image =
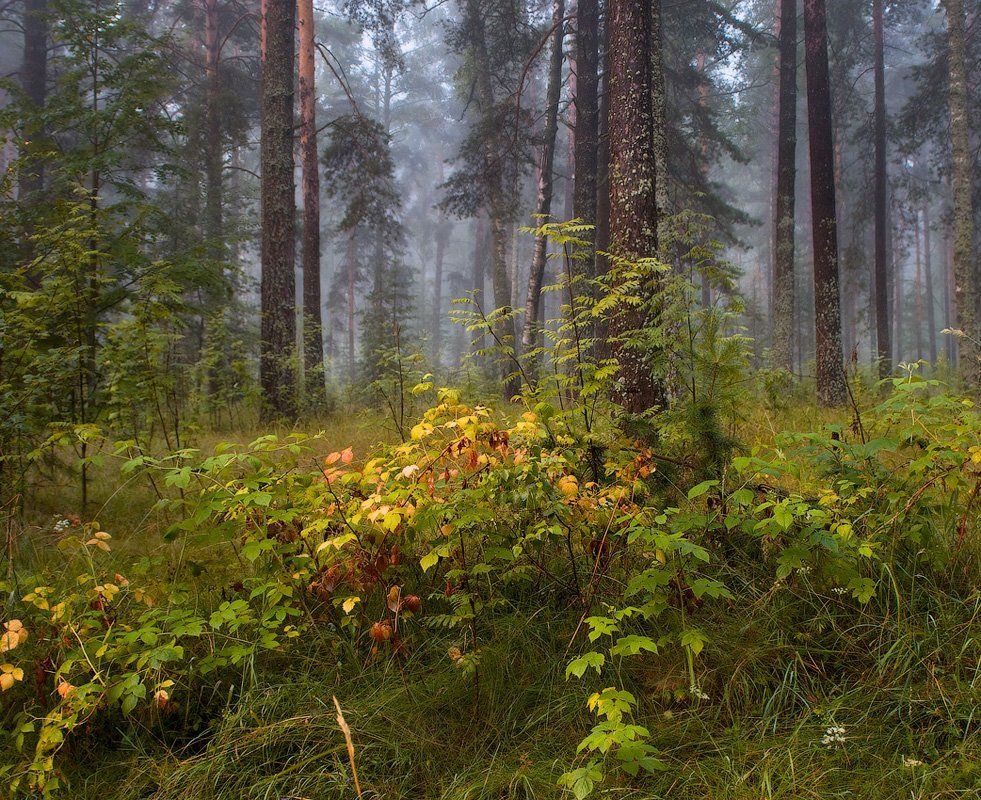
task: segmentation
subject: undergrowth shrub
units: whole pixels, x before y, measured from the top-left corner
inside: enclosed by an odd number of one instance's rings
[[[525,797],[546,778],[583,799],[600,786],[644,786],[681,756],[664,733],[676,709],[692,726],[713,718],[735,726],[750,713],[763,734],[794,718],[793,734],[818,725],[817,748],[831,752],[845,745],[850,724],[843,701],[822,699],[822,684],[867,682],[904,719],[915,718],[936,752],[970,740],[977,689],[970,665],[977,662],[977,488],[981,471],[981,425],[972,404],[913,371],[884,383],[868,408],[854,407],[851,425],[831,424],[815,432],[780,434],[772,444],[746,447],[734,433],[745,404],[743,340],[723,312],[684,309],[698,354],[681,367],[677,403],[636,426],[624,426],[603,391],[616,370],[584,332],[597,322],[587,297],[539,355],[551,379],[533,382],[514,408],[465,403],[458,391],[423,380],[410,393],[430,406],[411,424],[399,422],[405,441],[361,453],[329,446],[321,435],[262,436],[243,448],[224,444],[208,455],[185,449],[160,459],[123,442],[118,451],[123,474],[142,472],[164,489],[158,511],[175,520],[167,535],[181,553],[173,564],[145,563],[123,576],[111,561],[112,538],[96,523],[68,519],[50,533],[63,554],[52,569],[75,578],[74,586],[49,572],[17,576],[18,615],[6,622],[1,683],[13,759],[1,769],[13,792],[51,796],[64,786],[66,753],[98,720],[125,718],[141,729],[175,727],[182,709],[220,696],[207,758],[160,780],[164,797],[194,797],[207,770],[230,771],[239,726],[258,719],[255,735],[272,749],[254,754],[261,777],[226,779],[241,791],[281,791],[284,781],[321,796],[350,797],[346,761],[335,738],[332,772],[277,771],[276,747],[290,748],[292,722],[278,728],[264,712],[270,678],[295,660],[316,664],[308,701],[324,704],[330,693],[390,676],[440,675],[433,706],[467,701],[493,719],[511,719],[499,704],[507,661],[518,657],[524,636],[566,693],[581,687],[580,712],[562,715],[581,740],[562,755],[562,772],[527,772],[529,784],[502,796]],[[420,792],[400,754],[376,744],[361,750],[361,773],[381,795]],[[945,729],[927,719],[940,700],[908,695],[924,665],[941,688]],[[329,755],[302,740],[300,765]],[[950,642],[923,622],[949,617]],[[970,771],[952,785],[970,786]]]

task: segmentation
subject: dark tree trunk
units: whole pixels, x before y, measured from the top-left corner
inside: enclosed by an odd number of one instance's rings
[[[904,271],[904,264],[900,257],[899,248],[893,248],[891,244],[895,241],[897,232],[894,226],[890,224],[887,245],[887,251],[890,256],[890,264],[889,275],[891,279],[891,285],[892,356],[894,364],[903,361],[903,349],[904,297],[903,293]]]
[[[701,112],[701,117],[706,118],[707,80],[705,73],[705,52],[699,51],[697,55],[696,63],[698,75],[697,96],[697,104]],[[703,183],[707,188],[709,181],[708,140],[703,126],[700,126],[698,138],[698,149],[700,158],[699,165],[699,170],[702,176]],[[712,306],[712,287],[707,273],[703,271],[701,275],[700,296],[702,308],[706,309]]]
[[[558,110],[562,79],[562,71],[565,5],[563,0],[553,0],[552,13],[553,32],[546,100],[546,116],[539,167],[536,212],[539,218],[536,224],[543,224],[551,214],[553,191],[555,145],[558,127]],[[542,286],[546,263],[547,237],[541,235],[535,239],[532,263],[529,273],[522,337],[522,354],[528,354],[536,347],[540,322],[538,314]],[[530,363],[528,371],[534,381],[537,369]]]
[[[596,211],[598,126],[599,9],[598,0],[579,0],[577,9],[576,34],[576,95],[574,216],[591,225],[596,225]],[[594,271],[590,261],[578,262],[587,265],[588,275]]]
[[[312,0],[298,0],[299,54],[300,144],[302,171],[303,222],[302,231],[303,317],[304,368],[306,374],[317,376],[317,381],[322,385],[323,352],[320,259],[320,196],[317,140],[315,78],[315,27]],[[308,378],[305,389],[310,390]]]
[[[441,362],[442,348],[443,306],[442,294],[445,252],[449,238],[450,228],[444,212],[441,210],[438,214],[435,232],[434,287],[432,324],[432,345],[434,366],[438,368]]]
[[[356,351],[356,315],[355,300],[358,268],[357,257],[357,239],[355,231],[351,231],[348,235],[346,254],[347,283],[346,287],[347,315],[347,355],[348,381],[353,382],[355,375]]]
[[[509,227],[506,220],[504,188],[497,159],[501,156],[489,143],[484,149],[485,169],[488,174],[497,176],[489,188],[486,202],[490,225],[491,274],[495,308],[502,311],[494,327],[494,334],[500,346],[514,352],[517,344],[516,327],[511,308],[511,284],[506,257],[506,250]],[[466,7],[476,74],[475,79],[477,99],[482,113],[486,115],[494,114],[495,102],[490,61],[486,42],[484,12],[478,0],[467,0]],[[499,356],[504,397],[509,400],[520,392],[520,381],[514,373],[514,362],[503,353]]]
[[[609,16],[607,12],[603,22],[601,60],[602,66],[598,112],[599,116],[598,131],[596,225],[594,241],[597,252],[595,259],[595,272],[597,276],[605,274],[608,269],[608,259],[604,254],[608,252],[610,243],[609,220],[610,209],[609,162],[610,158],[609,137]]]
[[[779,37],[778,66],[779,74],[776,177],[774,218],[773,355],[774,366],[790,370],[792,366],[792,353],[795,295],[794,289],[795,241],[796,144],[797,66],[797,0],[779,0]]]
[[[834,187],[834,155],[825,4],[824,0],[805,0],[805,53],[811,186],[812,229],[814,264],[815,346],[816,353],[818,402],[824,406],[838,406],[847,400],[842,350],[835,194]]]
[[[937,336],[934,285],[931,245],[930,210],[930,205],[928,200],[923,207],[924,274],[926,293],[926,316],[928,336],[928,352],[931,365],[936,365],[937,359]]]
[[[914,297],[914,338],[917,361],[922,360],[924,356],[922,328],[924,319],[923,306],[922,273],[921,242],[919,223],[919,213],[914,211],[914,252],[915,260]]]
[[[25,0],[22,23],[23,31],[23,49],[20,81],[25,97],[30,103],[32,112],[40,114],[45,106],[47,90],[47,51],[48,41],[47,0]],[[29,144],[21,155],[25,157],[18,175],[18,197],[22,200],[40,191],[44,182],[44,164],[40,158],[30,157],[32,148]],[[37,124],[29,125],[24,132],[25,141],[30,142],[43,138],[44,129],[39,120]]]
[[[656,185],[659,177],[656,173],[651,65],[652,26],[650,3],[645,0],[609,0],[610,50],[610,164],[611,206],[610,221],[611,249],[614,254],[630,259],[656,256],[658,223]],[[629,413],[638,414],[665,403],[664,383],[653,376],[656,353],[629,346],[623,337],[656,321],[645,317],[645,311],[637,308],[621,308],[611,324],[611,351],[621,365],[613,398]],[[644,293],[654,291],[658,287],[648,286],[641,289]]]
[[[486,306],[485,290],[488,267],[488,255],[490,244],[490,240],[487,215],[485,211],[480,211],[474,221],[473,230],[474,251],[471,263],[471,291],[474,298],[482,307]],[[473,342],[473,350],[484,349],[484,339],[483,335],[478,335]]]
[[[663,250],[664,246],[663,225],[670,212],[668,173],[667,100],[663,48],[663,21],[661,0],[651,0],[651,68],[653,131],[653,143],[655,163],[655,171],[658,178],[655,193],[658,214],[660,257],[667,257]]]
[[[205,133],[206,138],[205,155],[205,230],[209,250],[213,257],[220,260],[224,258],[223,235],[223,195],[222,172],[223,162],[220,110],[220,74],[219,69],[220,47],[218,28],[217,0],[202,0],[202,9],[204,17],[204,32],[206,71]]]
[[[262,0],[261,141],[260,146],[261,174],[261,313],[260,380],[267,413],[291,416],[295,411],[295,374],[293,366],[296,328],[295,315],[294,239],[295,221],[293,127],[294,4],[288,0]]]
[[[958,338],[959,367],[966,384],[973,391],[981,385],[981,359],[979,355],[979,333],[976,311],[974,220],[972,188],[972,160],[970,142],[969,93],[966,62],[965,21],[963,0],[941,0],[948,17],[948,45],[949,93],[952,157],[953,216],[954,220],[953,245],[953,270],[955,282],[954,302],[958,328],[965,334]]]
[[[888,311],[887,267],[888,262],[887,245],[887,232],[889,228],[887,198],[886,127],[885,110],[883,8],[883,0],[873,0],[872,8],[874,41],[874,210],[875,225],[874,272],[877,352],[879,361],[879,375],[884,377],[892,373],[890,333]]]

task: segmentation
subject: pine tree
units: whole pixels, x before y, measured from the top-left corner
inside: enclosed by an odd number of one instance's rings
[[[823,406],[837,406],[846,402],[846,390],[841,339],[841,326],[834,171],[834,157],[825,0],[805,0],[805,58],[811,186],[812,231],[814,270],[815,340],[817,368],[817,401]]]
[[[294,3],[289,0],[262,0],[261,89],[261,188],[262,244],[260,378],[266,413],[291,416],[296,410],[295,339],[296,330],[295,311],[294,241],[295,219],[293,129]]]

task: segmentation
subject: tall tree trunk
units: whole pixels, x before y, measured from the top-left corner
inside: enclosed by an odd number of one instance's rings
[[[204,34],[206,69],[205,138],[205,230],[209,250],[213,257],[220,260],[224,257],[223,236],[223,196],[222,173],[223,161],[220,110],[220,76],[219,67],[220,49],[217,0],[202,0],[202,10],[204,18]]]
[[[348,235],[346,251],[346,272],[347,284],[346,288],[347,314],[347,355],[348,381],[353,382],[355,377],[356,349],[355,339],[356,333],[356,322],[355,301],[358,265],[357,260],[357,234],[352,230]]]
[[[658,178],[655,189],[659,229],[658,233],[659,255],[662,260],[667,258],[664,248],[666,240],[664,225],[670,213],[668,171],[667,103],[663,48],[663,21],[661,0],[651,0],[651,72],[653,127],[653,144],[655,164],[655,172]]]
[[[555,142],[558,128],[558,110],[562,79],[562,70],[565,8],[564,0],[552,0],[552,21],[554,29],[546,95],[546,116],[539,167],[536,208],[536,213],[539,218],[536,224],[542,224],[550,216],[553,192]],[[535,238],[532,262],[529,274],[522,337],[522,353],[526,355],[536,347],[539,327],[538,311],[540,307],[540,298],[546,262],[547,239],[544,235]],[[528,372],[534,380],[537,372],[536,365],[529,363]]]
[[[608,252],[610,240],[609,223],[610,206],[609,167],[610,159],[609,136],[609,18],[608,12],[604,17],[602,32],[601,62],[602,66],[598,112],[598,131],[596,225],[594,241],[597,252],[595,258],[595,272],[597,276],[604,275],[609,269],[608,258],[604,254]],[[602,335],[598,333],[598,339],[603,339]]]
[[[322,386],[323,351],[320,260],[320,198],[316,114],[315,71],[315,25],[312,0],[298,0],[299,51],[300,146],[302,169],[303,223],[302,230],[303,324],[304,362],[305,373],[317,376],[318,383]]]
[[[599,9],[598,0],[578,0],[576,16],[576,95],[574,216],[587,224],[595,225],[596,213],[598,125]],[[580,262],[587,265],[586,274],[591,277],[594,270],[591,260]],[[594,233],[591,237],[595,242]]]
[[[697,104],[704,118],[707,114],[706,110],[707,92],[705,69],[705,55],[704,51],[698,51],[696,59],[696,66],[698,74],[697,97]],[[699,126],[698,145],[700,158],[699,169],[705,186],[707,186],[709,169],[708,156],[708,140],[705,133],[704,126]],[[707,273],[703,271],[701,275],[701,282],[700,291],[702,308],[706,309],[712,306],[712,287]]]
[[[981,384],[981,354],[979,350],[980,333],[976,313],[974,222],[972,190],[972,165],[966,60],[965,24],[963,0],[941,0],[948,17],[948,55],[950,116],[953,166],[952,173],[954,233],[953,238],[953,268],[955,283],[955,308],[958,328],[965,335],[958,338],[960,371],[968,387],[975,391]]]
[[[291,416],[295,411],[295,374],[293,366],[296,330],[295,263],[294,240],[295,218],[293,136],[294,3],[289,0],[262,0],[261,22],[263,33],[261,81],[261,136],[260,149],[261,175],[261,313],[260,380],[267,413]]]
[[[873,0],[872,8],[874,43],[874,212],[875,225],[874,272],[877,350],[880,376],[884,377],[892,373],[890,334],[888,312],[888,291],[887,274],[888,268],[887,239],[889,227],[887,197],[886,124],[884,70],[883,0]]]
[[[47,0],[25,0],[22,23],[23,33],[23,49],[20,82],[25,96],[30,103],[32,112],[40,114],[45,106],[47,91],[47,55],[48,39]],[[24,158],[18,176],[18,198],[22,200],[40,191],[44,182],[44,164],[40,158],[31,157],[31,145],[27,144],[21,154]],[[24,139],[28,143],[44,137],[44,129],[39,119],[37,124],[30,125],[24,132]]]
[[[616,255],[631,259],[656,256],[658,222],[656,184],[660,177],[656,173],[651,65],[652,25],[650,3],[646,0],[609,0],[610,50],[610,119],[611,249]],[[654,377],[654,365],[657,353],[631,346],[624,338],[630,333],[656,321],[646,317],[644,308],[620,308],[611,325],[611,350],[621,366],[613,397],[628,413],[638,414],[665,403],[664,383]],[[653,292],[657,286],[641,287],[643,293]]]
[[[943,245],[944,295],[944,325],[946,329],[953,329],[956,325],[954,304],[955,290],[955,281],[953,271],[953,242],[949,228],[945,228]],[[951,366],[956,365],[957,355],[957,344],[953,336],[944,336],[946,358]]]
[[[480,209],[473,225],[473,235],[474,249],[471,264],[471,291],[474,298],[482,307],[486,307],[485,287],[488,269],[487,264],[487,259],[490,242],[488,219],[486,211]],[[484,335],[478,335],[473,342],[475,352],[484,348]]]
[[[795,294],[794,290],[795,242],[795,216],[797,65],[797,0],[779,0],[779,36],[778,59],[779,79],[775,205],[773,229],[774,246],[773,365],[790,371],[792,367],[792,354]]]
[[[937,358],[937,336],[934,285],[931,245],[930,208],[929,200],[925,200],[923,208],[924,273],[926,294],[926,314],[928,337],[928,348],[930,363],[936,366]]]
[[[445,251],[448,243],[450,230],[448,221],[444,211],[440,210],[438,214],[435,233],[434,284],[432,327],[432,341],[433,365],[438,368],[441,362],[442,350],[443,304],[442,298]]]
[[[805,0],[805,56],[811,186],[812,228],[814,267],[815,341],[818,402],[824,406],[838,406],[846,401],[846,390],[841,339],[841,327],[836,210],[834,184],[834,157],[825,0]]]
[[[904,360],[903,342],[904,326],[905,300],[903,292],[904,284],[904,261],[900,258],[899,247],[891,247],[897,238],[897,232],[894,225],[890,225],[887,243],[887,251],[890,256],[891,295],[892,353],[893,363],[898,363]]]
[[[923,310],[921,241],[918,212],[914,210],[914,244],[915,266],[914,291],[914,337],[917,361],[922,360],[924,355],[922,330],[924,317]]]
[[[488,190],[487,206],[490,224],[491,248],[491,274],[495,308],[501,312],[494,327],[494,335],[501,346],[514,352],[517,344],[515,320],[511,311],[511,288],[506,255],[506,238],[510,230],[506,219],[504,189],[497,160],[500,156],[488,142],[483,152],[486,172],[496,176]],[[476,93],[481,112],[486,115],[492,114],[495,106],[495,99],[485,32],[484,12],[478,0],[467,0],[467,10],[476,74]],[[520,392],[520,382],[514,372],[514,362],[503,353],[499,356],[504,398],[509,400]]]

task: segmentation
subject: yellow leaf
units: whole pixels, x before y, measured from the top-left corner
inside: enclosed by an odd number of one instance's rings
[[[360,601],[360,597],[353,596],[348,598],[343,602],[342,607],[345,613],[350,614],[355,607]]]

